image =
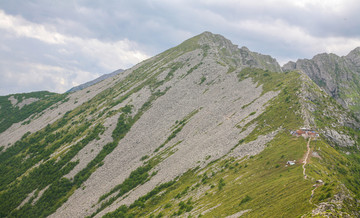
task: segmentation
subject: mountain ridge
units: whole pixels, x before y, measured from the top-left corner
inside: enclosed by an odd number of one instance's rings
[[[65,92],[74,92],[80,90],[81,90],[97,83],[102,81],[106,79],[114,76],[124,71],[123,69],[119,69],[111,73],[101,75],[101,76],[95,79],[79,85],[74,87]]]
[[[115,76],[73,93],[66,93],[63,100],[44,110],[35,112],[24,125],[14,124],[0,135],[1,146],[5,147],[0,154],[0,169],[3,176],[0,181],[0,216],[66,217],[201,216],[270,216],[299,216],[310,217],[314,215],[355,216],[359,215],[358,207],[360,170],[359,139],[359,123],[350,111],[344,112],[344,107],[334,100],[301,70],[283,72],[276,60],[268,56],[253,52],[244,47],[239,48],[220,35],[204,32]],[[307,149],[307,139],[290,134],[305,126],[320,135],[312,139]],[[288,160],[296,160],[294,165],[287,165]],[[301,164],[305,154],[307,163]]]
[[[296,69],[304,71],[313,80],[329,94],[345,107],[353,111],[359,116],[360,91],[360,87],[358,82],[360,78],[360,47],[358,47],[348,53],[348,55],[340,57],[335,54],[330,54],[324,53],[316,55],[311,59],[300,59],[295,62],[289,62],[283,66],[283,71]]]

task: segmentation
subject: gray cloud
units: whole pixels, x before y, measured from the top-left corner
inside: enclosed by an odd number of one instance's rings
[[[310,58],[319,52],[332,52],[343,56],[360,44],[360,3],[356,0],[333,0],[329,1],[315,0],[264,0],[260,1],[246,0],[242,1],[232,0],[217,1],[213,0],[192,1],[188,0],[120,1],[116,0],[100,1],[43,1],[39,0],[27,1],[14,0],[10,1],[0,0],[0,55],[1,59],[0,74],[3,79],[0,83],[0,94],[46,89],[52,91],[63,92],[75,84],[86,82],[103,73],[107,73],[120,68],[127,68],[148,57],[161,52],[180,43],[190,37],[205,31],[222,34],[234,43],[265,54],[269,54],[278,59],[281,63],[298,58]]]
[[[127,39],[123,39],[115,41],[103,41],[96,38],[84,38],[72,35],[68,35],[58,32],[54,26],[47,24],[38,24],[27,20],[22,17],[9,15],[0,10],[0,33],[2,33],[0,39],[3,45],[0,49],[0,56],[2,57],[0,71],[3,79],[0,83],[0,94],[12,93],[13,91],[18,92],[36,90],[47,90],[59,92],[63,92],[75,85],[77,85],[100,75],[99,73],[107,73],[119,68],[127,68],[149,57],[139,49],[137,43]]]

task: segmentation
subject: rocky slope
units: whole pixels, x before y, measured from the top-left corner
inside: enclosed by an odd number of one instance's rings
[[[239,48],[223,37],[205,32],[182,43],[119,74],[76,92],[61,95],[64,99],[45,109],[37,111],[20,123],[15,123],[0,134],[0,142],[3,149],[0,155],[0,179],[0,217],[19,217],[76,217],[201,216],[281,216],[308,216],[325,213],[330,208],[333,215],[358,215],[360,158],[358,147],[359,140],[358,123],[351,112],[343,113],[343,107],[326,94],[304,73],[297,71],[283,73],[278,63],[272,57],[249,51],[246,47]],[[310,142],[311,152],[306,165],[307,179],[303,178],[301,161],[307,151],[305,139],[291,135],[289,131],[298,129],[308,125],[320,134],[316,141]],[[315,190],[313,186],[319,178],[324,182]],[[286,165],[288,160],[296,160],[296,165]]]
[[[329,54],[325,53],[316,55],[311,59],[300,59],[296,62],[290,62],[284,65],[282,69],[285,71],[290,70],[300,70],[304,72],[316,83],[345,107],[351,109],[359,115],[360,109],[360,58],[360,46],[350,52],[347,56],[340,57],[334,54]]]

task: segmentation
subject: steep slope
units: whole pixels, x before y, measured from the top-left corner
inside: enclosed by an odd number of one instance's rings
[[[191,215],[218,216],[279,216],[295,216],[325,213],[358,215],[359,179],[358,123],[351,113],[343,113],[342,108],[305,75],[299,72],[282,73],[275,59],[236,46],[222,36],[205,32],[120,74],[79,91],[66,95],[66,101],[58,103],[30,119],[31,123],[15,124],[0,134],[0,141],[5,148],[0,154],[0,183],[0,216],[67,217],[106,217]],[[290,134],[290,130],[296,130],[304,126],[313,127],[321,135],[316,142],[310,141],[309,146],[312,150],[307,150],[307,140]],[[320,179],[325,182],[314,189],[315,181]],[[286,166],[287,160],[296,160],[296,165]]]
[[[124,71],[125,70],[120,69],[111,73],[105,74],[93,80],[80,85],[74,87],[67,91],[68,92],[73,92],[81,90],[93,85],[100,82],[104,80],[115,76],[120,73]]]
[[[360,47],[350,52],[347,56],[340,57],[334,54],[328,54],[324,53],[315,56],[311,59],[299,59],[296,63],[290,62],[283,66],[283,71],[298,69],[304,72],[316,83],[321,87],[325,89],[325,91],[345,107],[350,109],[359,114],[360,110],[360,60]]]
[[[310,125],[322,132],[330,129],[343,137],[349,137],[358,142],[359,132],[354,133],[354,128],[346,127],[346,123],[359,124],[350,116],[343,114],[342,107],[320,89],[304,74],[293,72],[284,75],[256,69],[244,69],[238,75],[241,82],[246,78],[250,78],[263,85],[264,92],[272,90],[282,91],[268,103],[266,109],[250,122],[242,121],[237,126],[241,133],[251,129],[225,156],[212,162],[204,167],[193,168],[179,178],[171,182],[161,184],[131,204],[125,201],[128,205],[119,207],[115,212],[108,213],[105,217],[140,216],[179,216],[234,217],[242,216],[249,217],[265,216],[269,217],[326,216],[358,216],[359,206],[355,199],[359,199],[359,152],[357,147],[352,144],[345,145],[343,141],[339,140],[340,145],[325,133],[319,138],[307,139],[291,135],[289,130],[294,130],[306,125]],[[295,165],[287,165],[287,160],[295,160]],[[327,113],[333,113],[332,119],[328,120]],[[256,153],[251,149],[260,148]],[[320,114],[321,110],[325,115]],[[251,127],[256,124],[255,128]]]

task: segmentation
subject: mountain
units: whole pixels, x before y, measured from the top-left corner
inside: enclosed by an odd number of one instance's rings
[[[125,70],[120,69],[108,74],[105,74],[93,80],[80,85],[74,87],[67,91],[68,92],[73,92],[81,90],[93,85],[106,79],[114,76],[124,71]]]
[[[292,217],[331,216],[354,217],[359,216],[360,182],[359,122],[352,112],[346,110],[303,72],[298,70],[283,72],[277,61],[269,56],[253,52],[244,47],[239,48],[221,35],[204,32],[119,74],[78,91],[61,95],[64,99],[44,109],[40,108],[24,120],[13,124],[0,134],[0,144],[3,148],[0,155],[0,217],[160,217],[164,216],[247,217]]]
[[[346,108],[349,108],[359,116],[360,114],[360,46],[350,52],[347,56],[340,57],[334,54],[329,54],[325,53],[316,55],[311,59],[300,59],[296,62],[289,62],[283,66],[283,71],[297,69],[306,73],[312,80],[326,91],[330,95]]]

